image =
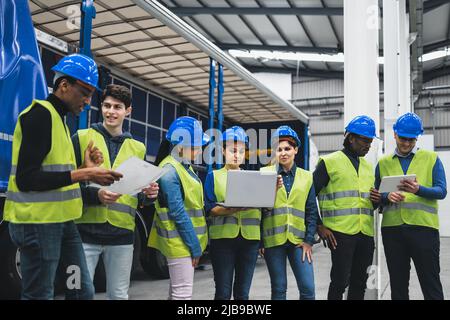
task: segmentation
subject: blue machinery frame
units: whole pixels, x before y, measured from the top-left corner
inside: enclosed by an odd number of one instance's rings
[[[94,4],[94,0],[83,0],[81,6],[81,17],[80,40],[80,53],[92,57],[91,46],[92,22],[96,15],[96,12]],[[86,129],[88,126],[88,111],[91,107],[88,105],[86,105],[83,112],[79,115],[78,124],[78,129]]]
[[[216,118],[215,101],[215,90],[217,87],[217,129],[222,132],[223,126],[223,122],[224,118],[223,113],[223,95],[224,91],[223,70],[223,65],[217,63],[214,59],[210,58],[209,86],[209,129],[214,129],[215,122]],[[206,165],[209,173],[214,167],[210,164]],[[218,149],[214,151],[219,153],[218,159],[221,159],[221,151],[222,150]],[[216,169],[220,169],[222,165],[219,161],[216,165]],[[218,70],[218,82],[216,82],[216,63]],[[209,159],[211,160],[211,154]]]

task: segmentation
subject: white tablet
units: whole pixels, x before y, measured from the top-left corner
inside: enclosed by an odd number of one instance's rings
[[[416,174],[410,174],[408,175],[388,176],[383,177],[379,188],[379,192],[381,193],[388,192],[392,192],[399,191],[398,187],[401,183],[401,181],[406,179],[411,180],[415,180],[416,178]]]

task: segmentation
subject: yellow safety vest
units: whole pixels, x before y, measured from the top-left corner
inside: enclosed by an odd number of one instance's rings
[[[328,228],[351,236],[360,232],[368,236],[374,236],[374,230],[373,207],[370,197],[370,190],[374,185],[375,178],[372,165],[366,161],[363,157],[359,157],[359,169],[357,173],[349,158],[342,151],[338,151],[322,157],[318,161],[324,161],[330,180],[327,186],[322,189],[318,195],[319,203],[324,225]]]
[[[297,167],[293,185],[288,197],[284,186],[277,191],[274,208],[263,215],[263,237],[264,247],[267,248],[282,245],[288,241],[295,245],[301,244],[305,237],[305,210],[307,198],[313,183],[312,173]],[[276,172],[276,166],[269,166],[259,169],[262,171],[272,171]]]
[[[134,231],[135,227],[135,216],[138,203],[137,195],[128,195],[124,194],[114,203],[106,205],[101,204],[95,205],[84,204],[82,217],[74,222],[78,223],[103,223],[107,222],[117,227]],[[80,144],[80,153],[84,163],[84,151],[92,139],[94,146],[98,147],[103,154],[104,161],[101,167],[114,170],[126,160],[133,156],[143,159],[145,155],[146,151],[145,145],[138,141],[133,139],[125,139],[119,151],[113,164],[111,166],[108,148],[107,148],[104,137],[93,128],[78,131],[78,135]]]
[[[242,237],[248,240],[260,240],[260,234],[261,212],[259,209],[252,209],[238,212],[232,215],[220,216],[211,216],[210,219],[209,234],[211,239],[236,238],[239,234],[241,232]],[[213,171],[214,183],[214,192],[218,203],[225,200],[227,180],[227,170],[225,167],[221,169]]]
[[[190,174],[179,161],[169,155],[158,166],[163,167],[167,164],[172,165],[175,169],[181,182],[184,194],[184,207],[186,212],[189,216],[194,228],[201,246],[202,252],[206,247],[208,238],[206,222],[204,214],[204,210],[203,189],[201,181],[194,178]],[[166,258],[171,258],[191,257],[189,249],[183,241],[178,232],[175,223],[170,217],[168,208],[162,207],[158,200],[155,203],[156,212],[149,237],[148,246],[158,249]],[[193,171],[190,166],[189,170]]]
[[[50,102],[42,100],[33,100],[32,104],[20,113],[14,132],[12,152],[12,166],[8,184],[7,197],[4,212],[4,219],[13,223],[60,223],[73,220],[81,216],[82,210],[82,204],[81,193],[78,182],[73,184],[53,190],[25,192],[19,190],[16,181],[16,172],[19,153],[22,141],[22,131],[20,119],[34,107],[36,103],[43,106],[50,112],[52,124],[51,135],[51,149],[42,162],[42,170],[48,172],[58,172],[71,171],[76,169],[76,164],[74,152],[69,130],[66,124],[62,121],[61,117]]]
[[[438,202],[436,199],[427,199],[405,191],[405,201],[398,203],[393,203],[383,208],[383,212],[382,227],[395,226],[405,224],[423,226],[439,229]],[[416,174],[416,178],[419,184],[425,187],[433,187],[433,169],[437,159],[437,155],[434,151],[418,150],[414,156],[407,171],[407,174]],[[391,154],[380,159],[379,164],[380,177],[395,175],[404,175],[399,159]]]

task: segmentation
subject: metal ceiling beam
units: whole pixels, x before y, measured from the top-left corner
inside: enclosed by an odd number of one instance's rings
[[[290,51],[294,52],[315,53],[339,53],[339,49],[336,47],[318,47],[300,46],[278,45],[260,45],[238,44],[216,43],[216,45],[225,50],[235,49],[254,50],[279,51]]]
[[[449,3],[448,0],[428,0],[430,1],[425,1],[423,4],[424,13],[426,13],[437,8],[441,6]]]
[[[314,77],[328,79],[343,79],[343,72],[339,71],[314,70],[308,69],[299,69],[299,75],[306,77]],[[248,70],[252,72],[259,72],[282,73],[291,73],[295,75],[296,69],[292,68],[265,67],[263,67],[244,65]],[[436,78],[441,76],[450,75],[450,66],[440,67],[441,68],[425,71],[423,73],[423,83],[430,81]],[[383,81],[383,74],[380,74],[380,81]]]
[[[334,71],[316,70],[300,68],[299,71],[299,76],[312,77],[324,78],[331,79],[343,79],[343,72],[338,71]],[[252,72],[259,72],[282,73],[296,73],[297,70],[293,68],[288,68],[266,67],[252,66],[246,65],[245,67]]]
[[[333,7],[329,8],[311,7],[294,8],[278,7],[267,7],[263,8],[253,7],[169,7],[167,8],[177,15],[184,16],[188,16],[204,14],[233,15],[298,15],[321,16],[343,16],[343,8],[338,7],[338,8]]]
[[[450,74],[450,66],[446,66],[438,69],[431,70],[426,72],[424,72],[423,79],[423,81],[424,83],[432,80],[436,78]]]
[[[416,39],[411,45],[411,57],[410,61],[411,69],[411,75],[413,86],[413,102],[415,106],[418,100],[416,99],[420,93],[422,89],[423,75],[423,65],[422,60],[417,59],[423,55],[423,7],[424,3],[423,0],[409,0],[409,6],[411,10],[409,17],[410,33],[416,33]]]
[[[446,47],[450,45],[450,39],[446,39],[446,40],[441,41],[423,46],[423,53],[425,54],[433,51],[440,48]]]
[[[303,112],[287,101],[281,98],[263,84],[233,58],[228,54],[224,52],[205,37],[191,27],[159,2],[155,0],[132,0],[134,3],[173,30],[218,62],[225,66],[235,74],[248,83],[253,85],[258,90],[266,95],[276,104],[283,108],[304,123],[309,123],[309,118]]]

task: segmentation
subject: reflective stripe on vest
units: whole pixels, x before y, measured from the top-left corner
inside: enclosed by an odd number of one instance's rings
[[[305,232],[301,230],[299,230],[289,225],[282,225],[284,226],[275,227],[270,229],[264,230],[264,231],[263,235],[266,237],[275,236],[280,234],[284,234],[288,232],[293,233],[295,236],[303,239],[305,236]]]
[[[6,195],[10,201],[26,203],[34,203],[53,202],[66,201],[76,199],[81,197],[81,191],[78,189],[71,189],[73,190],[59,191],[53,191],[31,192],[15,192],[7,191]]]
[[[45,172],[57,172],[72,171],[76,169],[76,166],[72,164],[56,164],[52,165],[43,165],[41,166],[41,170]],[[11,168],[11,170],[10,174],[12,175],[16,175],[17,166],[15,165],[14,164]]]
[[[328,211],[322,211],[322,217],[326,218],[342,216],[357,215],[362,214],[372,216],[374,214],[372,209],[364,208],[351,208],[349,209],[343,209]]]
[[[201,181],[195,178],[185,169],[181,163],[171,156],[167,156],[158,166],[163,167],[170,164],[175,170],[181,182],[181,187],[183,188],[184,200],[184,207],[186,212],[189,216],[198,238],[202,251],[206,248],[208,237],[206,223],[203,210],[204,205],[203,198],[203,189]],[[179,234],[177,230],[175,222],[170,217],[168,213],[168,208],[161,207],[158,199],[155,203],[156,211],[148,242],[148,246],[158,249],[165,257],[170,258],[190,257],[191,253]],[[188,169],[193,173],[192,168]]]
[[[261,234],[260,230],[261,214],[260,209],[252,209],[248,210],[240,211],[229,216],[210,216],[209,235],[211,239],[236,238],[240,233],[244,239],[251,240],[260,240]],[[217,202],[221,202],[225,201],[227,180],[227,170],[225,167],[221,169],[213,171],[214,185],[214,192]]]
[[[328,194],[319,194],[318,197],[319,201],[326,201],[349,197],[359,197],[367,199],[370,199],[370,192],[361,192],[361,193],[357,190],[351,190],[347,191],[344,191],[336,192]]]
[[[20,113],[14,132],[12,154],[12,165],[8,183],[7,198],[5,202],[4,215],[5,221],[9,221],[15,223],[61,223],[73,220],[81,216],[82,208],[81,192],[78,183],[47,191],[38,191],[24,192],[19,189],[16,182],[17,164],[22,141],[22,135],[21,120],[22,116],[28,113],[37,103],[49,111],[52,125],[51,132],[51,144],[50,151],[45,157],[41,165],[41,170],[47,172],[65,172],[74,170],[76,167],[76,162],[69,130],[56,110],[50,102],[42,100],[33,100],[32,104]]]
[[[359,158],[359,166],[358,173],[349,158],[342,151],[338,151],[320,158],[320,161],[324,161],[327,172],[330,179],[327,185],[320,192],[318,196],[320,210],[323,220],[325,226],[335,231],[350,235],[356,234],[360,232],[369,236],[374,236],[373,206],[370,200],[370,190],[374,185],[375,179],[372,166],[362,157]]]
[[[134,231],[135,227],[135,221],[136,209],[138,204],[138,200],[136,196],[128,195],[122,195],[115,203],[106,205],[93,205],[85,204],[83,208],[83,214],[81,218],[75,221],[77,224],[84,223],[103,223],[107,222],[116,227]],[[94,141],[94,147],[98,147],[103,154],[104,161],[101,167],[108,169],[115,169],[128,159],[134,156],[143,159],[145,155],[146,149],[142,143],[136,140],[129,138],[124,140],[116,157],[113,164],[110,163],[110,157],[108,148],[103,135],[94,129],[78,130],[78,136],[80,144],[80,153],[82,157],[82,163],[84,160],[84,151],[87,147],[90,141]]]
[[[163,229],[157,226],[156,227],[156,228],[158,235],[162,237],[167,239],[180,238],[179,232],[176,230],[169,230]],[[207,231],[207,229],[206,224],[205,226],[195,227],[194,226],[195,233],[196,231],[197,236],[205,235]]]
[[[305,236],[305,212],[307,197],[312,186],[313,182],[312,173],[311,173],[300,168],[296,168],[295,176],[291,191],[288,197],[284,186],[277,191],[276,199],[274,208],[264,214],[263,221],[263,235],[264,247],[268,248],[284,244],[288,241],[296,245],[302,243]],[[277,171],[275,166],[261,168],[261,171]]]
[[[186,212],[190,218],[201,217],[205,216],[203,210],[186,210]],[[160,212],[159,215],[159,219],[162,221],[168,221],[170,220],[169,216],[167,212]]]
[[[392,203],[387,206],[383,207],[383,214],[382,227],[396,226],[404,224],[423,226],[435,229],[439,229],[438,203],[437,199],[430,199],[424,198],[412,193],[404,192],[405,201],[394,204]],[[437,153],[425,150],[418,150],[414,155],[406,173],[407,174],[416,174],[416,178],[420,186],[429,187],[433,187],[433,169],[437,159]],[[380,177],[396,175],[403,175],[404,173],[398,157],[391,154],[380,159],[379,163]]]

